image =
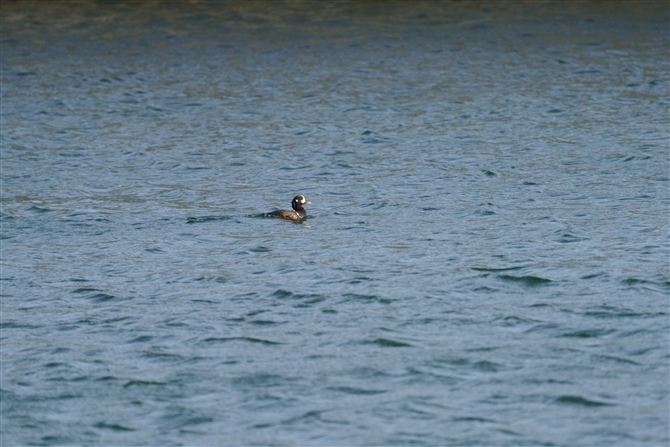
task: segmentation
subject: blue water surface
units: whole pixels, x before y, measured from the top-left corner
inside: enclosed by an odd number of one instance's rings
[[[38,445],[434,445],[661,446],[670,443],[669,430],[669,46],[668,8],[666,2],[37,2],[8,2],[1,7],[1,207],[0,445]],[[265,212],[286,207],[297,193],[308,197],[307,220],[297,223],[266,217]]]

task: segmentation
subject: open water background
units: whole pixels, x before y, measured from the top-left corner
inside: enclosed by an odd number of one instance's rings
[[[669,439],[669,35],[667,2],[350,2],[146,2],[25,2],[3,2],[1,11],[1,344],[0,445],[481,445],[668,446]],[[306,222],[298,224],[265,217],[261,213],[284,207],[300,192],[312,202]]]

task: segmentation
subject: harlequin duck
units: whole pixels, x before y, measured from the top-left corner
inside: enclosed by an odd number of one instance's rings
[[[301,195],[296,195],[292,201],[292,206],[293,210],[281,210],[275,211],[268,213],[268,215],[280,218],[297,221],[305,218],[308,215],[302,205],[305,204],[311,204]]]

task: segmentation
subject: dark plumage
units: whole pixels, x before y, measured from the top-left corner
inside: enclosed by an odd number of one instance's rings
[[[296,195],[292,201],[292,206],[293,210],[281,210],[275,211],[268,213],[268,215],[280,218],[291,220],[299,220],[303,219],[308,215],[302,205],[305,204],[311,204],[301,195]]]

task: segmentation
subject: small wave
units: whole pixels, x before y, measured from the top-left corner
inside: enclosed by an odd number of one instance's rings
[[[99,303],[111,301],[117,299],[117,297],[113,295],[108,294],[101,292],[96,289],[80,288],[73,292],[74,293],[82,294],[82,297],[88,300],[95,302],[99,302]]]
[[[522,266],[517,266],[519,267],[504,267],[498,268],[476,267],[471,267],[471,269],[476,271],[491,272],[499,272],[508,271],[519,270],[523,268]]]
[[[196,282],[203,282],[208,283],[206,282],[227,283],[229,280],[229,278],[222,276],[199,276],[195,277],[178,277],[174,279],[167,281],[167,284],[175,284],[184,283],[186,284]],[[202,302],[203,300],[199,300]]]
[[[135,339],[130,340],[129,343],[140,343],[147,342],[153,339],[153,337],[148,335],[143,335],[145,336],[140,336],[135,338]]]
[[[358,300],[379,300],[380,298],[379,296],[375,295],[369,295],[361,294],[350,293],[342,295],[347,298],[352,298]]]
[[[478,370],[484,372],[495,372],[499,371],[500,367],[498,364],[484,360],[483,361],[479,361],[473,364],[473,367]]]
[[[581,236],[574,235],[570,233],[564,232],[559,232],[557,242],[562,243],[569,243],[585,241],[585,240],[589,240],[589,238]]]
[[[563,337],[576,338],[592,338],[599,337],[610,334],[616,331],[612,330],[607,330],[591,329],[589,330],[583,330],[572,332],[566,333],[562,335]]]
[[[491,419],[469,416],[471,417],[456,417],[452,418],[452,421],[457,422],[470,422],[491,423],[497,423],[497,421]]]
[[[489,203],[485,203],[479,204],[473,214],[475,215],[482,216],[490,216],[498,214],[496,211],[500,211],[498,207],[492,203],[488,202]]]
[[[636,312],[628,308],[605,305],[597,307],[594,309],[586,311],[582,314],[586,316],[600,318],[608,318],[631,317],[653,317],[666,315],[666,312],[642,313]]]
[[[607,273],[603,272],[597,272],[599,273],[594,273],[585,275],[581,277],[581,279],[588,280],[598,278],[610,276]]]
[[[603,360],[612,361],[614,362],[630,365],[640,365],[640,363],[629,359],[618,356],[608,355],[597,355],[593,357],[596,358]]]
[[[312,304],[320,302],[326,299],[324,296],[319,294],[297,294],[283,289],[279,289],[274,292],[270,295],[279,298],[291,298],[297,300],[306,300],[301,303],[306,304]]]
[[[130,428],[117,424],[109,424],[104,422],[100,422],[96,424],[95,423],[94,427],[100,429],[106,429],[114,431],[135,431],[135,429]]]
[[[346,282],[349,284],[358,284],[365,281],[371,281],[374,279],[366,276],[357,276],[351,279],[347,279]]]
[[[73,291],[72,293],[78,293],[76,294],[83,293],[95,292],[99,291],[99,289],[93,288],[83,287],[85,288],[79,288]]]
[[[224,343],[238,341],[268,345],[279,345],[283,343],[270,341],[268,340],[251,337],[211,337],[202,341],[208,343]]]
[[[659,282],[636,278],[629,278],[622,280],[623,284],[632,288],[635,287],[641,287],[652,290],[656,290],[656,288],[670,290],[670,281]]]
[[[221,221],[230,220],[233,218],[229,216],[201,216],[199,217],[188,217],[186,223],[188,224],[203,223],[217,221]]]
[[[541,323],[533,326],[524,331],[524,333],[530,333],[540,331],[553,331],[560,326],[554,323]]]
[[[248,323],[261,326],[273,325],[277,324],[277,322],[270,320],[262,320],[258,319],[260,320],[253,320]]]
[[[412,345],[408,343],[398,341],[390,339],[384,338],[378,338],[371,342],[371,344],[373,344],[384,347],[412,347]]]
[[[163,386],[167,384],[163,382],[154,381],[132,380],[130,380],[123,385],[124,388],[127,388],[135,386]]]
[[[504,327],[514,327],[522,325],[525,326],[538,323],[538,321],[530,319],[519,317],[513,315],[511,316],[499,317],[494,319],[493,322],[499,322]]]
[[[510,281],[520,283],[527,286],[537,286],[547,284],[552,282],[552,280],[536,276],[529,275],[523,276],[503,275],[499,275],[498,278],[506,281]]]
[[[385,390],[370,390],[352,387],[341,386],[339,387],[329,387],[328,389],[335,391],[341,392],[346,394],[359,395],[371,395],[382,394],[388,392]]]
[[[19,323],[11,322],[1,322],[0,325],[0,329],[4,330],[7,329],[33,329],[41,327],[39,326],[28,324]]]
[[[555,399],[554,402],[559,404],[576,405],[580,406],[591,407],[612,406],[613,404],[602,402],[592,400],[584,398],[580,396],[568,395],[564,395]]]
[[[40,207],[34,205],[27,209],[27,211],[38,213],[48,213],[53,211],[52,209]]]
[[[284,298],[293,296],[294,295],[292,292],[281,289],[278,289],[271,295],[280,298]]]

